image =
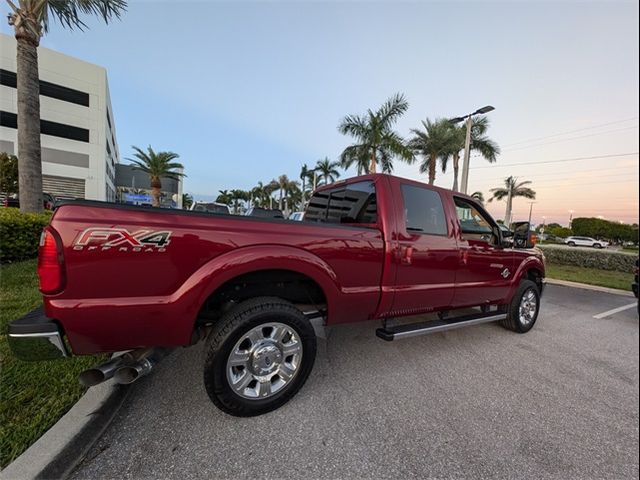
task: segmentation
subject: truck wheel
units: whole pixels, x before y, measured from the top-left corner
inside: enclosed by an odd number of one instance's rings
[[[500,322],[504,327],[518,333],[527,333],[534,325],[538,316],[540,305],[540,295],[538,287],[532,280],[522,280],[517,291],[509,305],[507,318]]]
[[[235,416],[255,416],[277,409],[293,397],[304,384],[313,367],[316,351],[316,339],[313,327],[300,310],[287,301],[272,297],[260,297],[243,302],[228,312],[216,323],[207,340],[204,368],[204,381],[206,390],[213,403],[223,411]]]

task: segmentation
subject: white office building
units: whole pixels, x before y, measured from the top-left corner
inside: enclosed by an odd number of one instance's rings
[[[43,191],[58,196],[108,201],[116,201],[115,166],[120,160],[106,72],[105,68],[42,47],[38,49],[39,58]],[[0,34],[0,150],[20,157],[17,142],[16,40],[11,36]]]

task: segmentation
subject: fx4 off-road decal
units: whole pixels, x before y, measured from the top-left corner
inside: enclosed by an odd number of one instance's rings
[[[169,245],[172,232],[167,230],[158,231],[150,230],[139,230],[135,232],[131,232],[126,229],[122,228],[91,227],[83,231],[77,238],[73,245],[73,250],[88,251],[103,251],[113,249],[119,251],[146,252],[162,252],[166,251],[166,246]]]

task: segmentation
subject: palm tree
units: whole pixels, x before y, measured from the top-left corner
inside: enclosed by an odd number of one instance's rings
[[[436,175],[436,170],[438,159],[441,163],[442,171],[445,172],[449,158],[454,150],[456,140],[454,132],[449,121],[444,119],[438,119],[434,121],[427,119],[421,122],[424,129],[412,129],[413,136],[409,143],[409,147],[413,150],[414,154],[422,156],[423,159],[419,167],[420,173],[428,173],[429,184],[433,185]]]
[[[152,199],[152,205],[156,207],[160,207],[161,179],[164,178],[178,180],[186,175],[175,170],[185,168],[181,163],[172,161],[180,157],[179,155],[169,151],[155,152],[150,145],[146,152],[136,146],[132,146],[135,159],[126,159],[132,162],[134,170],[139,170],[149,174]]]
[[[42,164],[41,159],[38,54],[37,48],[43,35],[48,32],[50,19],[54,16],[64,28],[84,30],[87,26],[80,18],[81,13],[99,16],[107,23],[114,18],[119,18],[121,13],[126,10],[127,0],[20,0],[15,2],[6,0],[13,12],[8,15],[9,25],[13,26],[17,43],[17,112],[19,120],[18,137],[20,209],[24,212],[38,212],[43,210]]]
[[[183,193],[182,196],[182,208],[188,210],[191,206],[193,203],[193,196],[188,193]]]
[[[493,194],[493,195],[489,202],[493,201],[494,199],[501,200],[506,199],[506,210],[504,223],[507,227],[511,224],[512,202],[515,197],[523,197],[529,199],[536,199],[536,192],[527,186],[531,184],[531,181],[524,181],[518,182],[517,177],[510,176],[504,180],[504,187],[498,187],[490,190]]]
[[[340,133],[354,137],[358,142],[345,148],[340,157],[342,168],[348,168],[355,163],[359,174],[364,173],[376,173],[378,163],[381,163],[383,173],[390,173],[393,169],[393,158],[397,157],[409,163],[414,160],[412,153],[407,147],[402,137],[391,129],[397,121],[408,109],[408,103],[402,94],[396,94],[385,102],[377,111],[368,110],[365,115],[346,115],[338,127]]]
[[[278,179],[277,183],[280,191],[279,193],[279,197],[278,202],[279,210],[283,210],[283,206],[284,192],[287,185],[290,181],[287,176],[283,174],[278,177]]]
[[[483,204],[485,200],[483,193],[480,191],[476,191],[471,194],[471,197]]]
[[[323,160],[318,160],[315,169],[318,175],[318,180],[322,181],[326,184],[334,182],[340,175],[339,171],[336,169],[340,166],[340,162],[331,162],[327,156]]]
[[[228,190],[219,190],[219,194],[215,200],[217,203],[221,203],[226,205],[230,205],[231,201],[232,201],[231,194]]]
[[[233,213],[236,214],[240,213],[240,201],[247,201],[250,197],[249,192],[239,189],[232,189],[230,193],[230,197],[233,205]]]
[[[299,182],[295,181],[289,181],[285,186],[285,206],[286,206],[285,210],[296,211],[298,207],[302,201],[302,192],[299,185]]]
[[[497,157],[500,153],[500,149],[496,142],[495,142],[485,135],[490,123],[486,116],[479,116],[474,119],[471,128],[470,150],[478,152],[484,158],[491,163],[495,162]],[[464,150],[466,133],[466,125],[459,126],[451,124],[453,132],[455,145],[452,155],[452,160],[454,172],[453,190],[458,192],[458,180],[460,153]]]
[[[307,184],[308,179],[309,181],[310,174],[314,174],[313,173],[306,164],[303,164],[301,168],[300,174],[299,177],[301,179],[302,185],[302,192],[303,196],[306,196]]]

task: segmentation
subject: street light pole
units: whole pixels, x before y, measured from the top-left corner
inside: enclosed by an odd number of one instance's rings
[[[465,146],[462,171],[461,188],[462,193],[467,194],[468,186],[469,165],[470,157],[470,152],[471,130],[473,120],[471,115],[468,115],[466,123],[466,129]]]
[[[450,119],[449,121],[453,123],[457,123],[466,119],[466,126],[465,149],[463,163],[461,185],[461,193],[468,194],[468,182],[469,168],[470,152],[471,132],[471,128],[473,124],[473,116],[477,114],[484,114],[494,110],[493,106],[488,105],[481,108],[472,113],[463,116]]]
[[[529,202],[530,206],[529,217],[528,221],[530,225],[531,224],[532,212],[532,208],[534,203],[537,203],[532,201],[533,202]]]

